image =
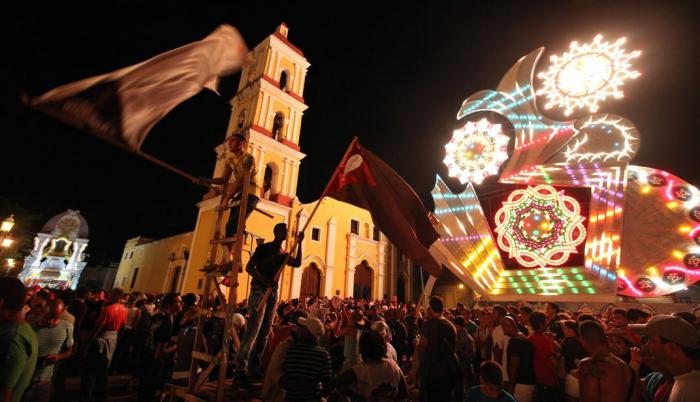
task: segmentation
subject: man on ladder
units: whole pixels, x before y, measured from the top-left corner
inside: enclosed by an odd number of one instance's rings
[[[279,274],[286,264],[295,268],[301,266],[303,232],[298,233],[296,239],[296,255],[293,259],[281,250],[282,243],[288,236],[287,224],[279,222],[274,228],[274,238],[272,242],[266,243],[257,247],[246,267],[246,271],[251,275],[252,279],[247,305],[250,314],[247,329],[241,343],[240,349],[236,357],[237,377],[237,384],[239,388],[250,388],[249,377],[258,375],[260,360],[268,339],[275,311]],[[264,304],[259,308],[257,308],[268,292],[268,288],[270,291]]]
[[[243,179],[246,173],[250,172],[249,190],[244,221],[248,218],[259,202],[259,190],[256,183],[255,178],[257,174],[256,165],[254,157],[246,151],[248,143],[247,133],[241,132],[236,132],[227,139],[226,143],[229,151],[225,153],[225,174],[219,178],[198,178],[195,183],[202,184],[216,184],[224,186],[225,194],[232,194],[228,204],[232,208],[226,225],[225,238],[230,250],[232,250],[232,244],[235,238],[243,186]],[[217,267],[224,273],[230,269],[229,265],[224,267]],[[208,271],[218,268],[214,266],[207,266],[202,271]],[[233,182],[227,183],[227,177],[233,176]]]

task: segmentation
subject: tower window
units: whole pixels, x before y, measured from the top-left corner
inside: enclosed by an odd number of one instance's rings
[[[244,109],[239,113],[238,118],[237,128],[241,128],[244,126],[246,115],[246,110]]]
[[[376,226],[374,226],[373,229],[373,240],[375,241],[379,241],[380,239],[380,232],[378,227]]]
[[[288,91],[289,89],[287,85],[288,83],[288,72],[284,69],[281,73],[279,83],[279,87],[284,91]]]
[[[351,220],[351,227],[350,229],[351,233],[358,235],[359,235],[359,221],[352,219]]]
[[[265,199],[269,199],[271,194],[272,183],[273,175],[273,170],[270,164],[266,165],[264,175],[262,187],[262,197]]]
[[[312,236],[311,236],[313,241],[320,241],[321,229],[319,228],[314,227],[313,229],[312,227]]]
[[[277,112],[275,115],[273,123],[272,133],[273,139],[277,140],[279,137],[281,133],[282,128],[284,124],[284,116],[281,112]]]
[[[139,268],[135,268],[131,282],[130,286],[131,290],[134,286],[136,282],[137,277],[139,270]]]

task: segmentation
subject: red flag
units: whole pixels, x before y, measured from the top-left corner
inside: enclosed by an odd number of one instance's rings
[[[151,128],[176,106],[206,88],[216,92],[219,77],[231,74],[241,67],[245,60],[248,51],[243,39],[236,29],[228,25],[223,25],[204,39],[161,54],[141,63],[106,74],[85,79],[56,88],[38,97],[28,100],[31,106],[67,123],[109,140],[124,144],[134,150],[138,150]]]
[[[428,250],[440,236],[434,229],[428,217],[428,213],[418,196],[399,174],[377,156],[354,141],[338,167],[324,194],[331,197],[369,210],[374,222],[390,241],[412,260],[417,263],[434,276],[439,276],[442,267],[437,263]]]

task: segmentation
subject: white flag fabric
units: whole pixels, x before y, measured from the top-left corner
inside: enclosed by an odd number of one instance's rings
[[[204,88],[217,92],[219,77],[231,74],[238,70],[249,56],[244,40],[236,29],[229,25],[222,25],[204,39],[161,54],[141,63],[120,69],[113,72],[64,85],[28,101],[29,105],[69,124],[110,140],[120,142],[135,150],[139,150],[146,136],[153,126],[175,107],[196,94]]]

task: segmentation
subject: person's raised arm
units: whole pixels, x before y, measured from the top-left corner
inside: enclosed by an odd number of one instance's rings
[[[296,254],[294,258],[289,257],[287,265],[294,267],[300,267],[302,259],[303,259],[302,254],[302,242],[304,238],[304,232],[298,232],[296,237],[297,241]]]

